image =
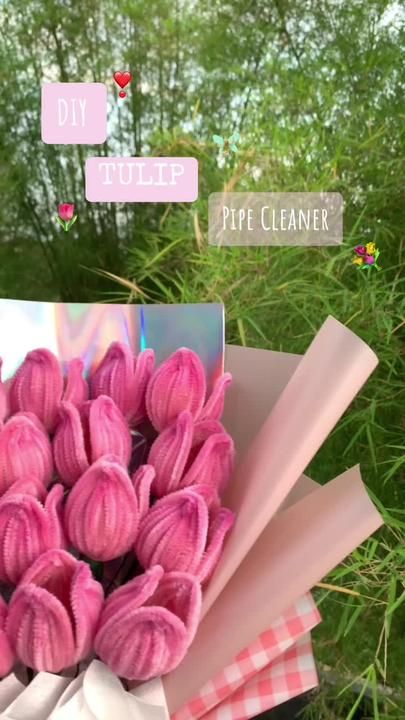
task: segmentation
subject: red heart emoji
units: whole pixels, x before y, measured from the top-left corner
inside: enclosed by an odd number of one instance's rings
[[[114,73],[114,79],[118,85],[122,88],[126,87],[127,84],[131,82],[132,78],[132,74],[128,71],[124,71],[124,72],[119,71]]]

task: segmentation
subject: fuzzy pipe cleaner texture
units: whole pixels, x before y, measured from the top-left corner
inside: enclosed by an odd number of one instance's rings
[[[226,538],[234,523],[234,514],[220,503],[232,471],[235,445],[220,423],[226,389],[231,381],[229,373],[221,375],[208,396],[204,367],[197,353],[182,347],[155,369],[154,350],[147,349],[135,356],[126,345],[116,342],[109,347],[103,359],[86,381],[81,359],[70,360],[65,378],[58,360],[47,348],[30,351],[10,382],[0,384],[0,677],[9,674],[16,660],[37,671],[60,672],[96,653],[116,674],[128,680],[144,681],[173,670],[183,659],[196,633],[201,613],[202,591],[219,561]],[[137,450],[140,438],[147,451],[146,463],[139,464]]]

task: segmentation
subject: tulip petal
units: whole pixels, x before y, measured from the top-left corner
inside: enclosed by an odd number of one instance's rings
[[[88,398],[89,392],[87,383],[83,376],[84,362],[80,359],[76,358],[71,360],[68,365],[67,377],[63,396],[63,400],[69,402],[78,407],[80,407]]]
[[[52,352],[46,349],[37,349],[28,353],[24,361],[16,373],[11,384],[9,398],[12,413],[23,411],[33,412],[38,417],[49,432],[53,432],[57,419],[58,406],[63,392],[63,379],[59,362]]]
[[[205,420],[209,419],[214,420],[219,420],[222,415],[224,407],[225,395],[226,390],[232,381],[232,375],[229,373],[225,373],[219,377],[215,383],[211,394],[198,417],[198,420]]]
[[[155,469],[150,465],[144,465],[139,467],[133,476],[132,480],[137,500],[139,519],[140,520],[146,515],[149,509],[150,505],[151,488],[155,475]]]
[[[146,407],[146,390],[153,372],[155,359],[155,355],[153,349],[146,349],[137,356],[135,363],[135,367],[133,389],[133,395],[131,399],[128,418],[134,426],[139,423],[147,416]]]
[[[78,481],[69,495],[65,509],[65,526],[69,539],[76,548],[94,560],[111,560],[126,553],[134,544],[138,527],[139,518],[136,495],[131,481],[126,471],[113,456],[105,456],[94,463]]]
[[[147,605],[164,607],[182,620],[188,632],[188,642],[191,643],[193,639],[199,623],[201,613],[202,595],[201,586],[198,580],[192,574],[181,572],[170,572],[164,574],[160,581],[158,586],[153,594],[147,601]]]
[[[112,399],[104,395],[102,395],[90,403],[89,418],[89,426],[91,450],[91,461],[95,461],[104,455],[114,455],[125,467],[129,464],[132,449],[131,436],[128,426],[121,412]]]
[[[0,495],[4,493],[14,482],[31,478],[41,481],[45,486],[51,482],[53,472],[52,451],[49,439],[44,429],[36,418],[30,413],[19,413],[9,419],[0,432]]]
[[[45,589],[29,584],[25,584],[16,589],[10,602],[6,628],[7,635],[19,659],[28,666],[39,671],[58,672],[74,663],[75,653],[73,633],[68,612],[59,599]]]
[[[100,658],[119,676],[132,680],[146,681],[150,679],[167,673],[178,665],[185,655],[188,647],[188,640],[187,631],[181,620],[164,608],[156,607],[143,607],[133,611],[129,609],[126,615],[119,624],[114,622],[114,618],[104,625],[102,623],[96,636],[95,649]]]
[[[57,515],[57,506],[62,502],[63,494],[63,486],[56,486],[50,491],[47,501],[47,507],[43,508],[39,501],[31,495],[19,495],[7,494],[0,502],[0,579],[11,584],[17,584],[25,572],[40,555],[50,549],[60,547],[62,540],[62,534],[59,517]]]
[[[74,662],[77,663],[88,656],[92,649],[97,625],[103,605],[104,595],[102,587],[93,577],[89,566],[85,563],[79,563],[72,582],[71,595],[71,608],[75,623],[75,638],[76,652]]]
[[[193,421],[191,413],[184,410],[172,424],[160,433],[152,445],[150,451],[148,458],[148,462],[155,468],[156,475],[153,484],[153,492],[158,497],[162,497],[167,494],[179,489],[181,477],[182,477],[191,448],[193,436]]]
[[[134,374],[134,357],[130,348],[122,342],[113,342],[109,347],[101,362],[91,376],[89,380],[91,395],[92,398],[96,398],[102,395],[106,395],[112,398],[122,414],[126,417],[129,411],[130,400],[133,392]]]
[[[3,361],[0,357],[0,426],[4,421],[9,413],[9,406],[8,393],[6,387],[1,378],[1,373]]]
[[[115,590],[105,601],[100,624],[104,624],[113,618],[119,623],[124,618],[128,611],[128,607],[134,610],[145,604],[155,591],[164,573],[163,568],[159,566],[153,566],[144,573],[136,577]]]
[[[0,678],[9,674],[14,664],[14,655],[5,631],[8,608],[0,594]]]
[[[142,566],[146,568],[156,564],[161,565],[166,572],[175,570],[189,572],[195,572],[200,562],[205,548],[208,528],[208,511],[206,503],[202,496],[190,489],[185,489],[171,494],[157,501],[156,503],[141,522],[135,547],[136,554]]]
[[[146,406],[148,415],[155,428],[160,431],[172,423],[183,410],[188,410],[195,419],[201,412],[204,403],[206,391],[206,384],[204,367],[197,354],[188,348],[180,348],[158,367],[148,385],[146,395]]]
[[[207,547],[197,573],[201,583],[206,583],[211,576],[216,567],[221,556],[226,536],[234,524],[235,518],[235,514],[230,510],[226,508],[221,508],[214,512],[209,527]]]
[[[232,472],[234,455],[234,446],[232,438],[225,432],[212,435],[205,441],[191,466],[181,481],[181,487],[186,487],[198,484],[209,485],[215,488],[220,496],[222,494],[227,484]]]
[[[80,413],[76,406],[69,402],[62,402],[59,411],[60,420],[56,430],[53,442],[53,449],[56,468],[59,475],[62,480],[67,486],[71,487],[88,468],[90,464],[86,450],[85,440]]]

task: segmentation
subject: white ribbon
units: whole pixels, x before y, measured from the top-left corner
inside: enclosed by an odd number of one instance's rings
[[[93,660],[87,669],[74,679],[58,676],[43,672],[38,673],[31,683],[26,687],[12,674],[0,683],[0,720],[170,720],[161,680],[156,679],[138,686],[129,692],[125,690],[117,676],[110,671],[108,667],[98,660]]]

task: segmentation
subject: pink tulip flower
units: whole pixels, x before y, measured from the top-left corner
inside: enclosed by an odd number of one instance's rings
[[[60,420],[53,441],[54,458],[57,471],[60,477],[67,486],[72,486],[95,461],[104,455],[113,454],[123,465],[128,466],[131,455],[131,437],[129,429],[120,411],[111,398],[101,395],[95,400],[86,402],[79,409],[69,402],[62,402],[60,408]]]
[[[87,399],[87,386],[81,375],[83,364],[81,360],[77,359],[70,361],[68,368],[68,375],[65,388],[61,369],[58,359],[47,349],[37,349],[28,353],[24,361],[17,371],[11,383],[9,395],[11,413],[26,411],[34,413],[40,420],[48,432],[53,432],[57,421],[59,404],[63,398],[65,389],[66,395],[64,399],[80,404]]]
[[[197,580],[189,574],[180,572],[165,573],[161,567],[155,566],[112,593],[105,603],[101,616],[99,626],[95,640],[95,650],[98,655],[116,674],[129,680],[145,681],[165,674],[174,669],[184,657],[195,635],[201,611],[201,587]]]
[[[14,655],[5,631],[8,609],[6,604],[0,594],[0,678],[4,677],[10,673],[14,664]]]
[[[9,413],[9,406],[8,393],[6,387],[1,378],[1,372],[3,360],[0,357],[0,426],[5,420]]]
[[[19,582],[24,573],[40,555],[50,549],[63,547],[65,543],[61,520],[61,508],[64,491],[62,485],[55,485],[49,493],[43,506],[32,494],[15,493],[10,490],[0,501],[0,581],[15,585]]]
[[[141,522],[135,545],[135,550],[138,560],[145,569],[157,564],[161,565],[166,572],[175,571],[189,572],[197,577],[201,582],[205,582],[211,575],[221,555],[225,538],[234,523],[234,513],[225,508],[216,508],[209,512],[205,486],[197,486],[172,493],[157,501]]]
[[[18,659],[29,667],[39,671],[56,673],[79,662],[87,657],[92,649],[96,629],[103,603],[103,591],[101,585],[95,581],[87,564],[76,559],[64,550],[50,550],[41,555],[26,572],[11,599],[9,606],[6,627],[7,636]]]
[[[156,475],[153,484],[153,492],[155,496],[160,497],[182,488],[200,484],[212,487],[221,495],[226,486],[232,471],[234,455],[234,445],[232,439],[217,420],[205,420],[194,423],[191,413],[187,411],[182,411],[174,422],[161,432],[151,446],[148,461],[155,469]]]
[[[227,373],[220,377],[214,387],[212,394],[204,406],[206,395],[206,383],[204,367],[198,355],[190,349],[180,348],[157,368],[148,385],[146,395],[146,406],[148,415],[156,430],[161,431],[173,422],[182,411],[186,410],[190,412],[194,420],[219,419],[223,410],[225,390],[231,379],[231,375]]]
[[[15,482],[28,479],[40,481],[45,487],[50,484],[53,472],[52,449],[48,436],[37,417],[31,413],[18,413],[10,418],[0,431],[0,496]]]
[[[149,494],[154,472],[150,466],[144,466],[137,471],[132,482],[123,466],[112,456],[104,456],[94,463],[76,483],[67,500],[65,511],[65,526],[67,534],[73,546],[93,560],[107,561],[112,560],[127,553],[134,545],[141,514],[145,515],[149,506]]]
[[[74,204],[68,203],[63,203],[58,205],[58,214],[61,220],[65,222],[67,222],[71,221],[74,215],[74,211],[75,207]]]
[[[108,395],[113,399],[126,419],[132,424],[138,424],[146,417],[145,398],[146,388],[152,374],[154,365],[154,352],[150,349],[143,351],[135,358],[129,347],[123,343],[113,341],[101,362],[89,379],[90,388],[92,399],[102,395]]]

